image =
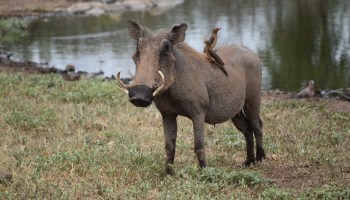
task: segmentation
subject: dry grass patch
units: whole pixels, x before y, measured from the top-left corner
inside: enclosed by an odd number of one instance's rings
[[[0,199],[33,199],[37,198],[58,199],[225,199],[233,198],[242,199],[308,199],[344,199],[350,195],[350,160],[349,156],[350,138],[349,112],[341,112],[331,109],[329,102],[319,101],[287,100],[280,98],[264,98],[262,109],[265,137],[264,144],[268,158],[263,163],[247,168],[238,167],[245,160],[245,143],[243,135],[228,122],[214,126],[207,125],[206,141],[207,147],[208,168],[199,171],[193,149],[193,138],[191,121],[183,117],[178,118],[179,127],[174,176],[164,176],[164,141],[160,115],[154,105],[144,109],[133,107],[118,89],[114,82],[104,82],[98,79],[75,82],[65,82],[58,76],[24,76],[20,74],[0,74],[0,170],[13,172],[12,182],[0,182]],[[347,110],[349,105],[342,104]]]

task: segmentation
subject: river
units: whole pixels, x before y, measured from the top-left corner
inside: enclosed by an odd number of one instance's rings
[[[350,1],[346,0],[234,0],[210,0],[206,1],[196,0],[187,0],[182,4],[168,10],[156,10],[116,13],[98,16],[56,16],[41,18],[32,23],[30,27],[30,37],[18,44],[4,47],[6,50],[14,52],[14,57],[18,59],[26,59],[38,62],[47,62],[59,68],[63,68],[68,64],[74,64],[78,70],[82,70],[90,72],[104,71],[107,77],[119,71],[125,76],[129,76],[134,73],[135,67],[131,57],[135,48],[135,42],[129,38],[125,23],[126,19],[133,19],[152,29],[165,28],[170,28],[175,24],[186,22],[189,26],[185,41],[198,51],[202,51],[204,46],[203,41],[209,34],[211,29],[216,26],[220,27],[218,46],[229,44],[243,45],[251,49],[259,55],[263,64],[263,89],[278,89],[291,91],[299,89],[312,79],[318,88],[326,89],[350,87]]]

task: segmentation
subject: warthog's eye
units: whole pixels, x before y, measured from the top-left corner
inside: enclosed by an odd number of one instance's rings
[[[164,41],[163,44],[161,52],[162,53],[160,54],[164,56],[169,55],[170,51],[170,45],[168,41]]]
[[[134,60],[134,61],[138,60],[138,59],[140,55],[139,47],[139,43],[137,43],[136,46],[136,51],[132,57]]]

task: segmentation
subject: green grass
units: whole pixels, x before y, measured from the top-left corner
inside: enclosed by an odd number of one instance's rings
[[[245,157],[245,138],[229,123],[220,124],[213,127],[208,124],[206,137],[208,168],[201,171],[197,169],[197,161],[193,152],[193,139],[191,121],[180,116],[177,150],[174,168],[175,176],[165,176],[164,171],[164,146],[161,122],[161,117],[154,105],[144,109],[134,107],[129,103],[126,95],[119,91],[115,82],[105,82],[99,79],[92,79],[75,82],[66,82],[56,75],[41,76],[37,75],[9,74],[0,73],[0,171],[10,171],[13,175],[12,182],[0,182],[0,199],[296,199],[347,199],[350,195],[350,124],[350,113],[330,111],[323,102],[292,100],[264,101],[262,108],[262,117],[264,121],[264,144],[268,158],[262,163],[250,168],[239,168]]]
[[[29,20],[16,18],[9,18],[7,19],[0,19],[0,43],[4,42],[5,43],[10,43],[18,41],[23,38],[29,35],[28,34],[27,28],[29,23]]]

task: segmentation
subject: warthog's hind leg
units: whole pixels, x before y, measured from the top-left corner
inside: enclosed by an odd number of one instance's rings
[[[245,106],[244,109],[244,113],[251,128],[254,134],[256,142],[256,161],[261,162],[263,158],[264,160],[265,158],[265,152],[263,148],[263,142],[262,144],[263,134],[262,130],[263,128],[263,123],[259,115],[254,112],[247,106]]]
[[[238,130],[244,134],[246,142],[246,147],[247,157],[245,161],[242,165],[244,166],[248,166],[251,164],[255,164],[254,144],[254,136],[251,128],[248,122],[248,121],[242,111],[240,113],[235,116],[232,120],[233,123]]]
[[[262,141],[263,135],[262,133],[263,123],[260,117],[259,116],[255,123],[254,122],[253,128],[256,141],[256,160],[259,162],[266,158],[264,149],[263,148]]]

